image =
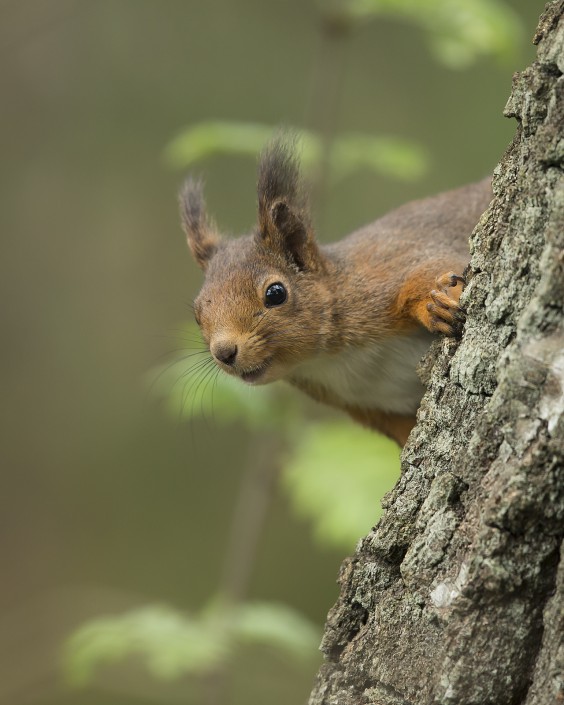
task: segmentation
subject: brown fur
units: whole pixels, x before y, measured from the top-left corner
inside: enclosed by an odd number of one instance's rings
[[[356,421],[367,427],[380,432],[396,441],[400,446],[404,445],[416,421],[415,417],[387,413],[376,410],[359,409],[352,407],[346,407],[345,411]]]
[[[492,197],[489,180],[405,205],[332,245],[320,246],[316,242],[300,184],[297,162],[291,150],[279,139],[266,150],[260,161],[258,191],[259,215],[256,231],[236,240],[220,240],[205,214],[200,188],[190,181],[181,196],[183,223],[191,250],[207,277],[194,305],[202,333],[213,354],[226,346],[237,347],[236,359],[228,365],[216,360],[225,371],[256,385],[283,378],[320,401],[342,409],[354,419],[389,436],[403,445],[415,420],[415,411],[421,387],[413,369],[406,372],[410,381],[400,381],[398,395],[407,394],[406,413],[402,412],[402,399],[377,398],[361,404],[348,398],[347,379],[358,372],[347,365],[365,365],[371,386],[378,385],[380,346],[389,369],[393,369],[396,340],[402,355],[409,347],[410,336],[421,345],[423,327],[432,332],[458,333],[464,319],[457,305],[462,287],[460,277],[468,261],[468,236]],[[276,281],[287,289],[287,301],[271,309],[265,306],[265,290]],[[317,361],[328,368],[326,381],[318,376]],[[363,357],[375,349],[374,364]]]

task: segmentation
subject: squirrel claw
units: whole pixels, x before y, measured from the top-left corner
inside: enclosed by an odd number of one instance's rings
[[[462,286],[462,288],[464,288],[466,284],[466,282],[465,278],[459,275],[454,274],[450,274],[449,286],[455,288],[459,282]]]
[[[455,297],[457,301],[466,284],[466,281],[464,277],[451,271],[444,274],[437,278],[436,284],[439,289],[445,293],[448,293],[447,289],[452,289],[459,288],[456,296]]]
[[[448,272],[438,278],[436,282],[437,289],[430,290],[430,300],[425,307],[429,313],[426,325],[433,332],[439,332],[451,337],[460,336],[465,319],[465,315],[459,306],[459,298],[466,282],[463,277],[452,272]]]

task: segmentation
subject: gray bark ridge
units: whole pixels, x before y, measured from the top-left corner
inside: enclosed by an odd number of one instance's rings
[[[564,702],[564,566],[560,556],[564,532],[564,149],[564,0],[547,4],[535,37],[539,52],[535,63],[517,76],[504,114],[517,120],[517,134],[494,172],[494,199],[471,236],[471,280],[462,298],[468,317],[462,341],[440,341],[428,357],[429,385],[418,415],[418,422],[402,455],[402,478],[386,498],[384,517],[341,568],[339,600],[329,613],[322,645],[325,658],[309,701],[311,705],[546,705]]]

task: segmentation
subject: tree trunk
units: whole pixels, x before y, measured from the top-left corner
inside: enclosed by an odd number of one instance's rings
[[[325,657],[309,705],[487,705],[564,703],[564,561],[559,561],[564,529],[564,77],[564,0],[549,3],[537,29],[538,60],[515,79],[505,115],[517,118],[517,134],[494,174],[494,199],[472,235],[470,281],[463,298],[468,316],[462,343],[446,339],[436,344],[427,361],[429,387],[420,408],[418,422],[402,455],[402,477],[385,502],[386,514],[340,571],[341,596],[329,614],[322,646]]]

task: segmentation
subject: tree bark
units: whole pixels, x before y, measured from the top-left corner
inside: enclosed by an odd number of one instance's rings
[[[325,657],[309,705],[487,705],[564,703],[564,561],[559,560],[564,532],[564,98],[564,0],[547,4],[534,40],[538,45],[538,61],[517,76],[504,114],[517,120],[517,133],[494,174],[494,200],[471,236],[470,282],[463,297],[468,316],[462,341],[442,340],[427,358],[428,390],[421,405],[416,426],[402,455],[402,477],[385,502],[386,514],[340,569],[341,596],[329,614],[322,645]]]

